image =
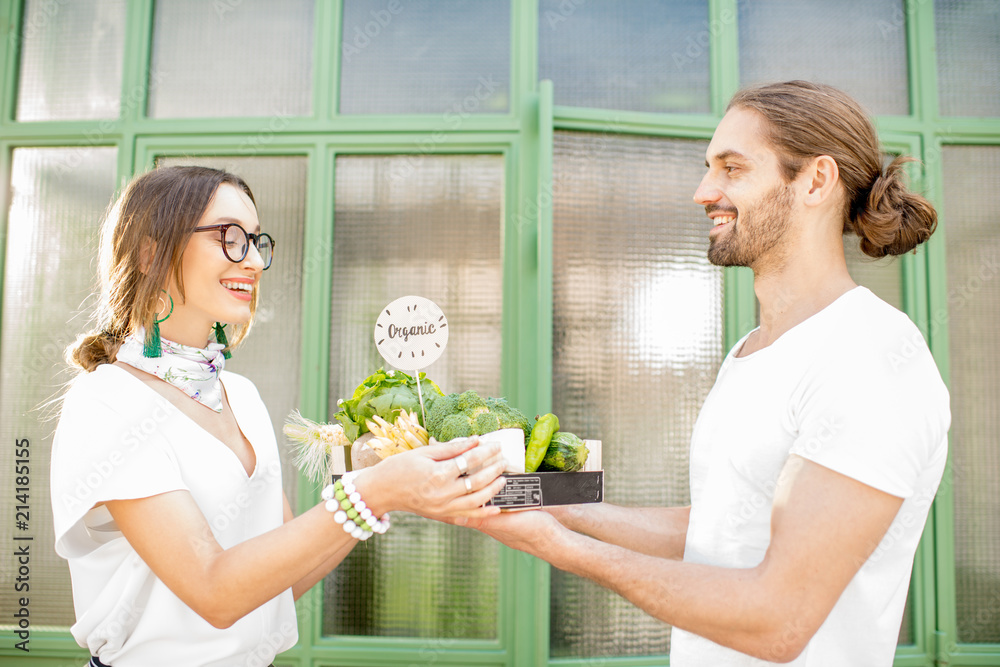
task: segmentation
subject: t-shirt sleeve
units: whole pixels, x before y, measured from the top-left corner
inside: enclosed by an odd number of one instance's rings
[[[793,403],[792,419],[797,429],[797,435],[790,452],[897,497],[906,498],[913,494],[918,479],[946,448],[950,415],[948,393],[930,353],[916,328],[903,326],[894,335],[839,342],[831,353],[813,364],[806,376]]]
[[[54,438],[51,465],[51,492],[57,553],[64,557],[85,555],[100,545],[89,536],[83,520],[88,511],[99,503],[110,500],[143,498],[187,488],[172,450],[160,431],[164,423],[174,416],[168,403],[143,387],[127,388],[136,390],[123,396],[121,387],[111,386],[105,380],[93,377],[96,371],[79,379],[66,395]]]

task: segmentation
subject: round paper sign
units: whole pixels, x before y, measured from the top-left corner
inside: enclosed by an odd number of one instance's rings
[[[447,344],[449,335],[447,320],[442,310],[433,302],[426,298],[418,296],[406,296],[395,300],[384,308],[377,319],[374,331],[374,339],[378,350],[387,363],[400,370],[413,371],[426,368],[439,358]]]

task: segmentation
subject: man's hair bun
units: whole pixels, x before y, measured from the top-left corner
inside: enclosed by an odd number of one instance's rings
[[[904,181],[903,164],[915,160],[901,156],[894,159],[884,172],[878,175],[867,192],[860,193],[851,210],[848,226],[860,239],[860,249],[868,256],[879,258],[889,255],[901,255],[912,250],[931,236],[937,226],[937,214],[930,202],[920,195],[910,191]]]

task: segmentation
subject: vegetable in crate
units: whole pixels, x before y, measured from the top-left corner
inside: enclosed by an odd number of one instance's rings
[[[373,436],[367,443],[378,455],[380,459],[429,444],[428,432],[420,425],[416,413],[408,413],[404,410],[392,425],[376,415],[372,421],[367,422],[367,426]]]
[[[346,437],[341,424],[320,424],[302,416],[298,410],[292,410],[282,430],[294,452],[293,463],[306,477],[317,483],[321,483],[330,473],[334,466],[335,447],[350,447],[351,443]]]
[[[551,471],[574,472],[581,470],[585,465],[589,452],[584,442],[577,436],[569,432],[559,431],[552,436],[545,455],[538,470],[543,471]]]
[[[459,394],[449,394],[435,398],[427,413],[427,422],[425,426],[430,435],[439,441],[444,442],[457,438],[484,434],[506,428],[521,428],[526,434],[530,434],[530,426],[526,416],[502,398],[483,398],[474,391],[470,390]]]
[[[368,431],[367,423],[376,415],[392,425],[403,411],[422,415],[418,394],[417,379],[403,372],[391,370],[387,372],[381,368],[357,386],[351,399],[337,401],[340,409],[333,417],[343,426],[346,437],[352,442]],[[420,373],[420,383],[425,405],[428,410],[432,402],[443,394],[437,384],[426,378],[425,373]]]
[[[540,417],[532,429],[526,448],[525,461],[525,471],[529,473],[536,471],[544,458],[553,435],[559,428],[559,422],[556,415],[549,413]]]

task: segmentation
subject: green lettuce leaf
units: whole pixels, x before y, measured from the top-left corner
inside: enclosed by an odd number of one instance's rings
[[[366,421],[377,415],[388,422],[393,423],[402,410],[415,412],[423,425],[423,416],[421,412],[416,378],[400,371],[386,371],[381,368],[360,383],[350,399],[337,401],[340,409],[333,417],[344,427],[345,434],[352,442],[368,431]],[[420,384],[424,399],[425,406],[428,410],[434,398],[443,394],[439,386],[427,378],[424,373],[420,373]]]

